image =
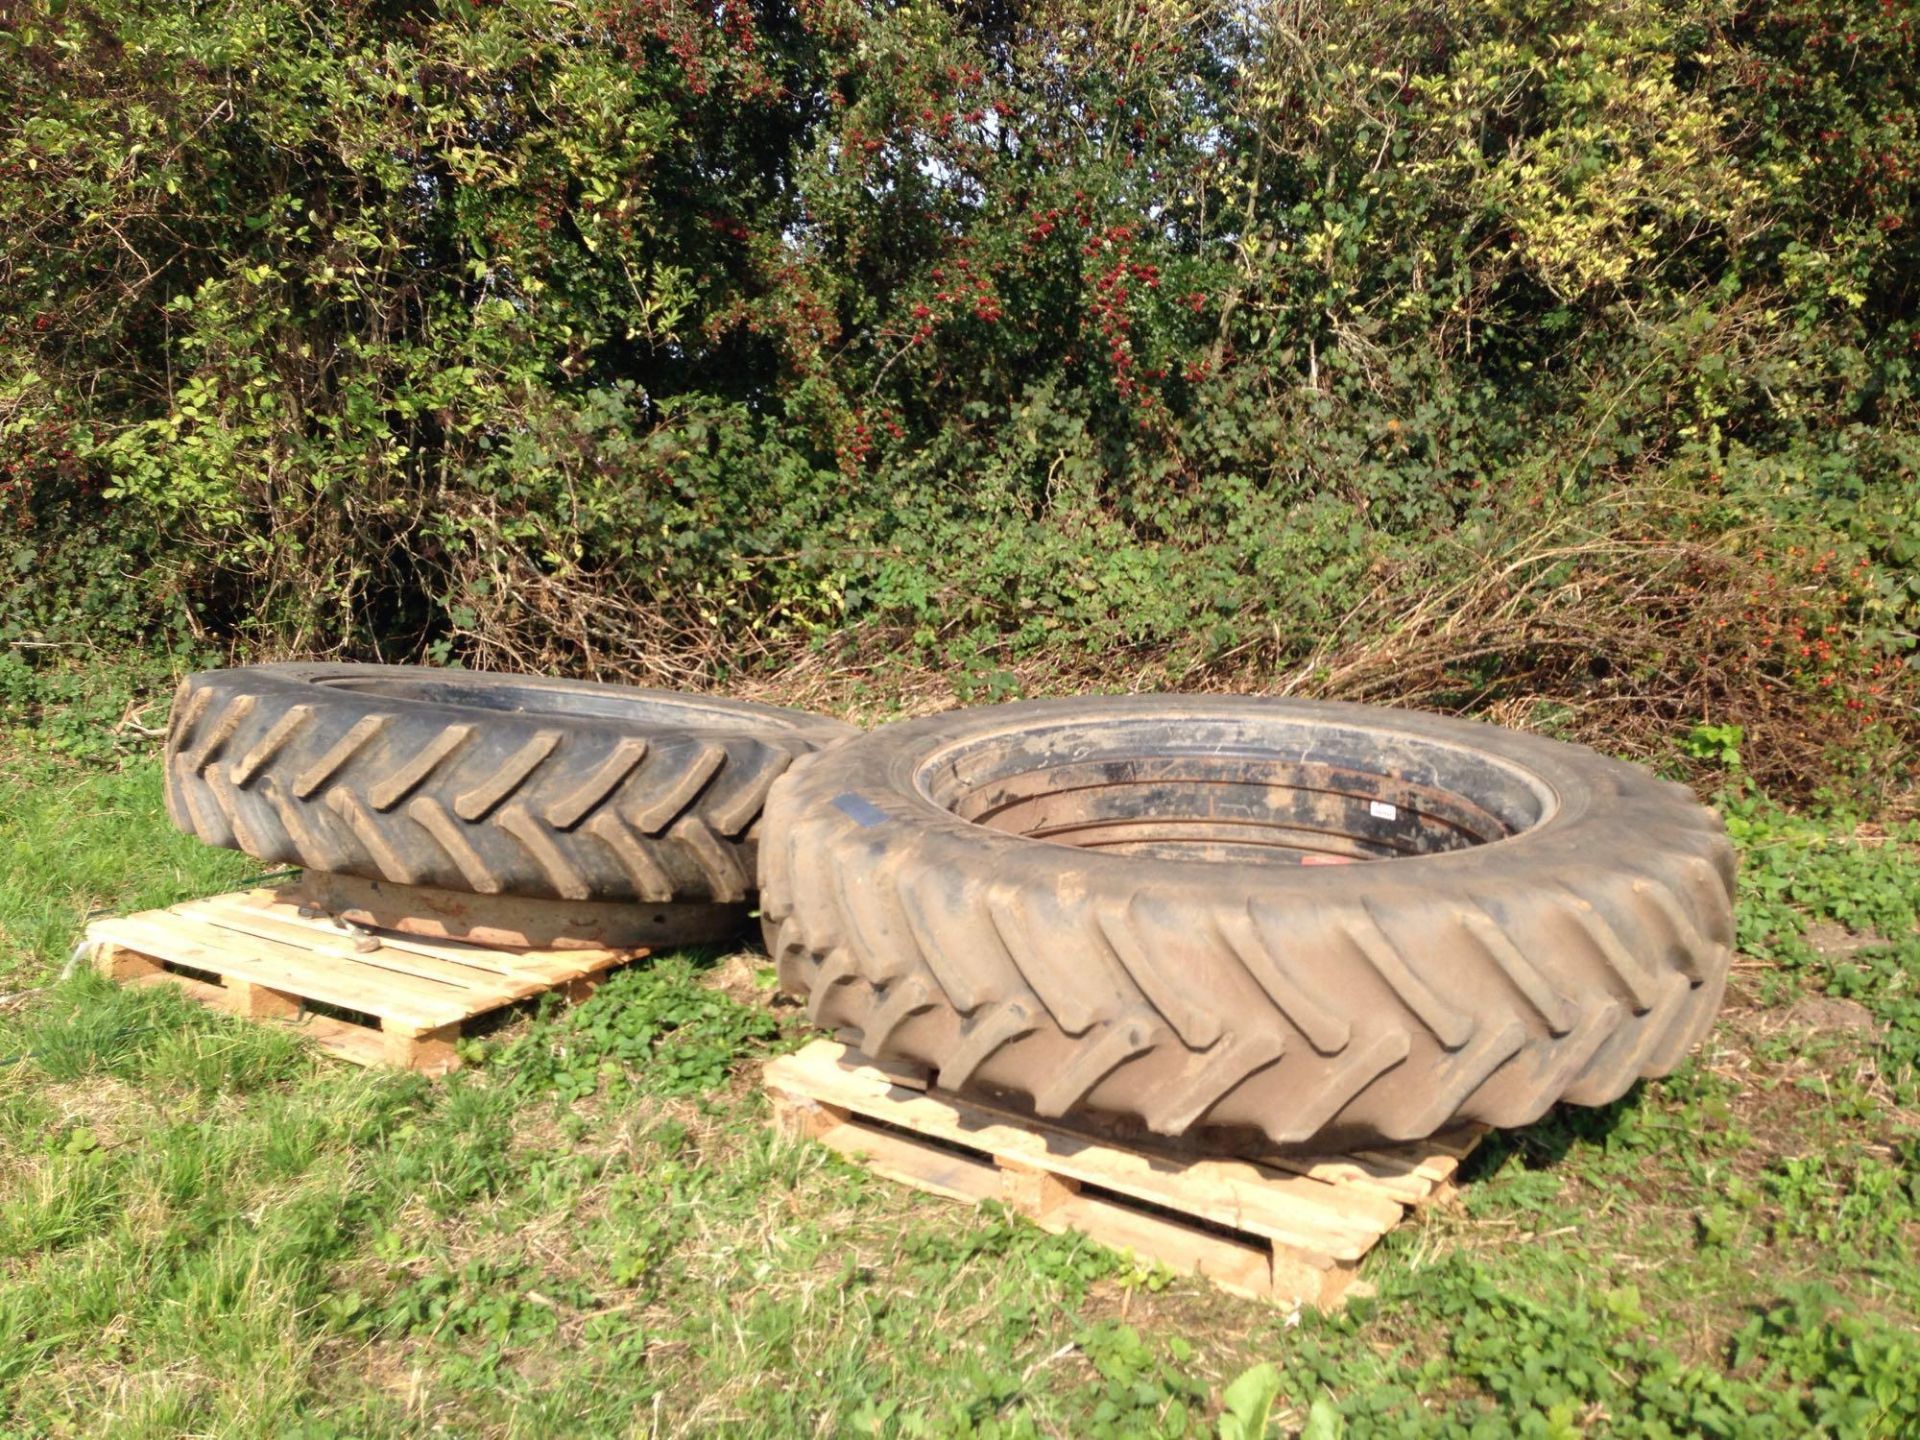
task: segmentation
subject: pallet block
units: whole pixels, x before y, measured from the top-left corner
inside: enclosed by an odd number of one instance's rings
[[[646,955],[646,949],[513,950],[352,927],[305,906],[283,889],[254,889],[92,923],[86,933],[95,966],[117,982],[174,985],[200,1003],[257,1020],[293,1023],[322,1048],[342,1059],[440,1074],[459,1067],[455,1044],[468,1023],[489,1012],[556,988],[575,1001],[585,998],[614,968]],[[367,1024],[311,1012],[315,1004],[367,1017]]]
[[[983,1102],[928,1089],[924,1070],[874,1062],[836,1042],[821,1040],[767,1064],[763,1076],[781,1132],[817,1140],[874,1172],[925,1191],[973,1203],[993,1198],[1050,1231],[1074,1230],[1187,1274],[1196,1271],[1231,1293],[1285,1303],[1334,1308],[1350,1292],[1362,1257],[1413,1210],[1450,1196],[1452,1176],[1486,1131],[1474,1126],[1432,1140],[1335,1155],[1263,1155],[1257,1158],[1202,1158],[1124,1144]]]

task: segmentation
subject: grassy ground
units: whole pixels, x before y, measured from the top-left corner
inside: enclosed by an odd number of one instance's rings
[[[16,752],[0,769],[0,1437],[54,1435],[1142,1435],[1311,1435],[1920,1435],[1920,994],[1920,853],[1914,834],[1838,833],[1748,801],[1727,807],[1744,852],[1743,953],[1723,1024],[1686,1069],[1602,1111],[1564,1111],[1476,1156],[1463,1202],[1393,1236],[1366,1264],[1379,1296],[1330,1319],[1244,1303],[1097,1247],[877,1183],[814,1147],[769,1140],[752,1062],[801,1033],[792,1011],[774,1005],[760,956],[671,957],[625,975],[576,1012],[538,1015],[500,1033],[467,1072],[437,1084],[320,1061],[282,1032],[216,1018],[157,991],[123,992],[61,968],[89,910],[158,904],[241,882],[252,866],[171,833],[151,758],[85,763]]]

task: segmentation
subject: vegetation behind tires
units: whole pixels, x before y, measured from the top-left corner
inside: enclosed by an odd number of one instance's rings
[[[1051,3],[1002,9],[520,0],[485,7],[345,6],[277,0],[213,7],[28,2],[0,34],[0,506],[10,523],[0,694],[39,705],[61,646],[109,640],[312,649],[689,683],[844,632],[858,657],[900,657],[988,694],[1104,672],[1490,710],[1498,717],[1723,767],[1733,753],[1771,785],[1884,787],[1880,766],[1913,736],[1911,659],[1920,586],[1915,348],[1920,342],[1920,84],[1911,7],[1870,0],[1478,6]]]

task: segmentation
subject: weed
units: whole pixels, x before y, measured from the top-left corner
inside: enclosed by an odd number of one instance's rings
[[[1163,1353],[1143,1340],[1133,1327],[1107,1322],[1085,1330],[1076,1337],[1076,1344],[1098,1375],[1101,1383],[1089,1417],[1089,1434],[1102,1440],[1141,1433],[1187,1434],[1209,1397],[1207,1387],[1196,1384],[1189,1372],[1194,1356],[1193,1346],[1178,1335],[1167,1339]]]
[[[1262,1362],[1245,1371],[1226,1386],[1221,1395],[1222,1412],[1219,1423],[1219,1440],[1265,1440],[1275,1402],[1280,1398],[1282,1384],[1279,1372],[1271,1362]],[[1327,1424],[1325,1408],[1309,1422],[1317,1421],[1323,1428]]]
[[[665,956],[618,973],[582,1006],[547,1015],[484,1058],[509,1078],[508,1082],[520,1095],[551,1092],[566,1102],[594,1095],[604,1084],[644,1094],[690,1095],[718,1086],[741,1056],[774,1037],[779,1027],[765,1010],[746,1006],[700,983],[701,966],[683,957]]]

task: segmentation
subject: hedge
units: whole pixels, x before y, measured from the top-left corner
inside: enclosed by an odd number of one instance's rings
[[[1771,784],[1884,783],[1911,742],[1920,584],[1920,8],[1905,0],[1428,4],[1373,0],[857,4],[850,0],[37,3],[8,4],[0,51],[0,507],[13,526],[0,667],[30,667],[63,641],[370,655],[710,683],[800,664],[836,676],[915,666],[970,696],[1071,685],[1228,685],[1423,703],[1710,762],[1741,732],[1745,765]]]

